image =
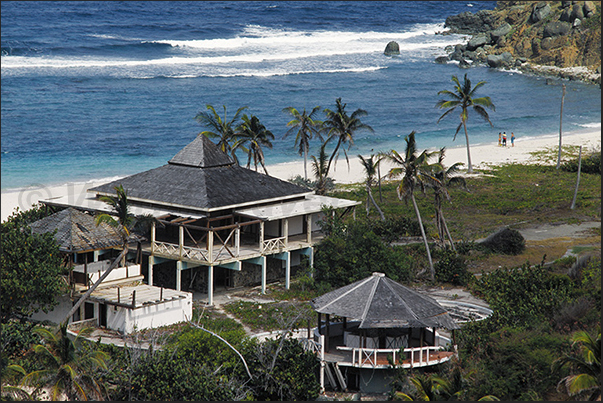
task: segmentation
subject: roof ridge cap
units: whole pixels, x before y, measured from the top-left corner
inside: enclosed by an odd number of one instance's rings
[[[351,292],[364,285],[366,282],[371,280],[371,277],[367,278],[359,281],[359,284],[343,293],[339,296],[326,304],[322,307],[322,311],[323,310],[327,307],[345,296]]]
[[[358,327],[362,327],[366,318],[369,308],[371,304],[370,303],[372,300],[374,296],[377,287],[381,279],[385,277],[381,276],[378,276],[374,275],[368,279],[375,280],[372,288],[367,299],[367,303],[364,308],[364,311],[361,318],[361,322]]]

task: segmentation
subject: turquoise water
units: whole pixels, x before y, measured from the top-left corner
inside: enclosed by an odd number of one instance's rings
[[[556,133],[559,129],[561,81],[548,85],[544,78],[480,67],[460,70],[455,64],[434,64],[435,57],[445,54],[444,47],[467,40],[460,35],[438,35],[447,15],[493,8],[496,2],[450,2],[2,2],[2,122],[2,191],[36,185],[46,186],[126,175],[161,166],[204,129],[192,118],[210,103],[220,112],[225,104],[230,115],[243,105],[276,135],[273,149],[264,151],[268,164],[293,161],[303,162],[293,145],[294,136],[282,140],[289,118],[281,109],[290,106],[310,110],[315,106],[333,108],[339,96],[350,113],[359,107],[369,112],[363,121],[376,129],[374,134],[358,132],[350,155],[404,148],[403,137],[415,129],[419,148],[465,146],[463,137],[452,140],[458,121],[452,116],[437,124],[441,111],[435,108],[440,89],[452,89],[451,76],[467,74],[473,82],[487,81],[477,94],[491,97],[497,109],[490,113],[493,127],[470,114],[469,133],[472,144],[495,142],[499,131],[514,132],[518,139]],[[600,87],[566,80],[567,90],[564,105],[563,128],[568,133],[601,126]],[[387,57],[382,53],[390,39],[400,43],[401,56]]]

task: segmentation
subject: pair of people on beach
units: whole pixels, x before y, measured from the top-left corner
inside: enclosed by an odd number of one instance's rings
[[[499,136],[498,145],[501,146],[506,146],[507,144],[507,137],[506,132],[499,132]],[[515,137],[513,131],[511,134],[511,146],[514,147],[514,143]],[[502,139],[502,143],[501,141]]]

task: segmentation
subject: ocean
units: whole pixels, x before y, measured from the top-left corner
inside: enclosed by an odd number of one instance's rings
[[[445,47],[468,41],[463,35],[440,35],[446,16],[495,8],[495,1],[312,1],[208,2],[168,1],[117,2],[5,1],[1,2],[1,186],[3,191],[34,186],[50,186],[124,176],[161,166],[205,129],[193,118],[210,103],[222,115],[224,105],[229,117],[244,105],[276,136],[272,149],[264,150],[268,164],[303,160],[294,146],[294,135],[282,140],[290,117],[281,110],[289,106],[308,111],[317,106],[334,109],[336,98],[341,98],[350,114],[359,107],[369,113],[361,120],[374,128],[374,133],[358,132],[349,156],[393,149],[404,150],[404,137],[415,130],[418,148],[465,147],[462,133],[453,141],[458,118],[448,117],[436,123],[443,112],[435,107],[440,89],[452,89],[451,76],[468,74],[472,82],[487,81],[477,95],[490,96],[497,110],[490,112],[493,127],[470,113],[468,127],[471,145],[498,141],[499,131],[515,132],[517,145],[524,138],[559,133],[562,81],[547,84],[547,79],[511,71],[500,71],[481,66],[461,70],[456,63],[436,64],[434,58],[447,54]],[[566,80],[567,89],[563,113],[563,131],[567,133],[601,127],[601,95],[599,86]],[[384,49],[389,41],[399,42],[400,56],[384,56]],[[313,142],[311,153],[315,153],[319,143]]]

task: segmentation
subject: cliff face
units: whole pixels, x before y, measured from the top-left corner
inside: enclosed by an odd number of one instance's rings
[[[467,12],[447,18],[445,26],[452,33],[469,34],[473,36],[464,47],[457,46],[449,59],[458,60],[463,67],[467,60],[486,63],[491,67],[522,67],[527,68],[543,66],[554,67],[561,69],[580,67],[584,77],[576,77],[600,83],[601,61],[601,1],[498,1],[495,10],[482,10],[475,14]]]

